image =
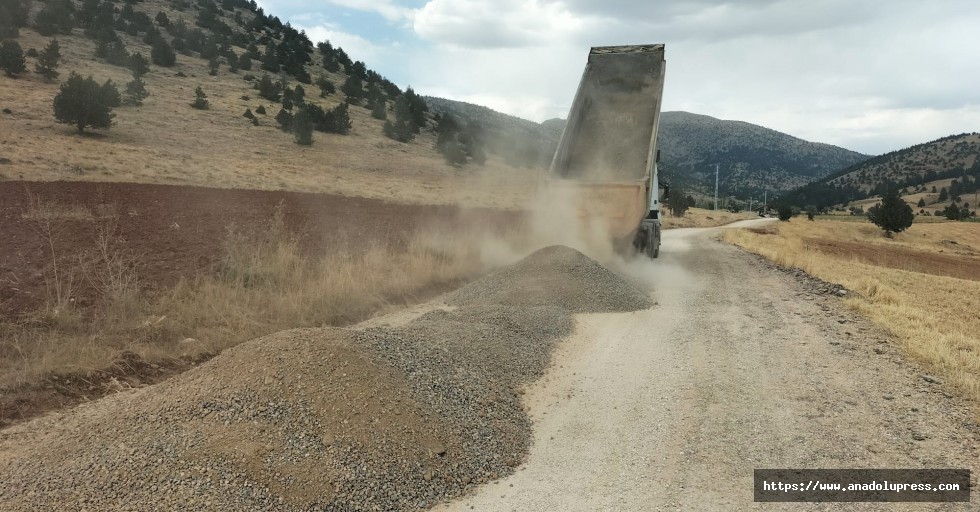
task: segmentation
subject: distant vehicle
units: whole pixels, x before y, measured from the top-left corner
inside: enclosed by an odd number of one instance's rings
[[[663,44],[598,47],[591,48],[586,66],[551,166],[551,186],[569,189],[580,217],[605,223],[615,246],[620,253],[638,251],[654,258],[658,257],[661,240],[661,203],[667,196],[668,188],[659,184],[657,138],[664,80],[665,62]]]

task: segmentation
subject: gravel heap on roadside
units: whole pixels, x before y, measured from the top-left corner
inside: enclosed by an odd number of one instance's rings
[[[496,304],[525,307],[530,306],[557,306],[574,313],[591,312],[617,312],[642,310],[653,306],[649,294],[641,290],[637,284],[603,267],[578,251],[564,246],[551,246],[536,251],[519,262],[492,272],[455,292],[447,302],[452,305]]]
[[[417,510],[460,495],[469,487],[510,473],[528,453],[532,428],[519,400],[524,387],[545,372],[554,343],[574,329],[570,312],[592,309],[581,295],[587,292],[599,311],[638,309],[649,300],[641,291],[569,248],[540,250],[523,262],[464,287],[455,296],[456,310],[430,312],[399,328],[343,329],[299,329],[272,334],[230,349],[201,366],[161,384],[129,392],[0,431],[0,510],[283,510]],[[517,298],[522,278],[534,282],[533,304],[489,304],[472,298],[492,293],[509,300]],[[516,280],[509,290],[505,279]]]

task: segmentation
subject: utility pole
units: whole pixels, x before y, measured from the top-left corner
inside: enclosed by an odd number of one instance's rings
[[[717,211],[718,209],[718,192],[719,170],[719,164],[716,163],[716,170],[714,196],[714,210]]]

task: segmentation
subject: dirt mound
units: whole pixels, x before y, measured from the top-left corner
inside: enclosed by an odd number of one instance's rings
[[[551,246],[536,251],[516,264],[499,269],[456,291],[448,301],[452,306],[497,304],[523,307],[544,306],[556,306],[573,313],[594,312],[620,312],[641,310],[653,306],[649,294],[641,290],[638,285],[611,271],[574,249],[563,246]]]
[[[645,296],[631,284],[569,248],[553,247],[537,252],[518,264],[485,277],[454,295],[457,309],[432,311],[400,327],[353,329],[299,329],[273,334],[230,349],[201,366],[156,386],[120,393],[102,401],[81,406],[65,416],[49,416],[0,432],[0,507],[4,510],[56,510],[68,506],[91,510],[417,510],[462,494],[466,488],[511,473],[529,451],[532,425],[519,400],[525,386],[544,373],[556,341],[573,331],[572,310],[635,310],[649,303]],[[535,285],[534,293],[519,294],[524,279]]]

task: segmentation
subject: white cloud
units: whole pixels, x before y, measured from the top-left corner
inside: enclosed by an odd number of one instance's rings
[[[414,15],[414,10],[412,9],[400,6],[391,0],[329,0],[332,4],[343,7],[377,13],[389,21],[397,21],[410,20]]]
[[[469,48],[514,48],[545,45],[586,29],[589,20],[566,9],[561,3],[532,0],[431,0],[417,12],[414,18],[414,30],[422,38],[437,44]]]

